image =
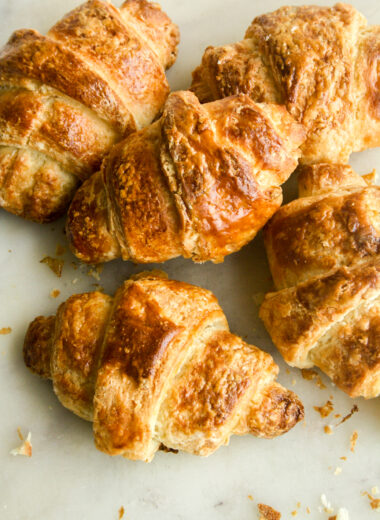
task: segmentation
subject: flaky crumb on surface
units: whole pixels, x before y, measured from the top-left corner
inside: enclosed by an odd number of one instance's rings
[[[260,520],[280,520],[281,518],[281,513],[280,513],[274,509],[272,507],[265,504],[258,504],[258,510],[260,514]]]
[[[326,387],[321,378],[321,377],[314,369],[310,368],[311,369],[301,369],[301,373],[303,378],[306,380],[314,380],[316,385],[321,389],[325,389]]]
[[[326,425],[325,424],[324,429],[325,434],[330,435],[334,432],[333,431],[330,425]]]
[[[25,440],[20,430],[20,428],[17,429],[18,435],[19,437],[22,442],[22,444],[17,448],[10,450],[10,454],[14,456],[21,455],[29,457],[33,456],[32,455],[31,433],[32,432],[29,432],[26,439]]]
[[[122,505],[119,509],[118,513],[119,515],[119,520],[121,520],[124,516],[125,511],[123,506]]]
[[[362,492],[362,495],[368,497],[369,501],[370,501],[370,505],[372,509],[377,511],[380,512],[380,498],[375,498],[373,495],[374,493],[371,494],[366,491]]]
[[[313,407],[315,411],[317,411],[321,416],[323,418],[327,417],[332,412],[334,408],[333,407],[332,401],[328,400],[324,405],[320,406],[315,406]]]
[[[6,335],[11,333],[12,332],[12,328],[10,327],[2,327],[4,328],[0,328],[0,335]]]
[[[345,416],[343,418],[337,425],[339,425],[345,422],[350,419],[353,415],[355,413],[359,411],[359,409],[357,405],[355,403],[351,409],[351,411]]]
[[[358,439],[358,432],[355,430],[352,434],[350,438],[350,451],[354,453],[356,444]]]
[[[54,273],[57,277],[61,277],[64,264],[64,260],[56,258],[54,258],[50,256],[45,256],[41,261],[40,259],[40,263],[46,264]]]
[[[53,298],[57,298],[60,294],[60,290],[56,289],[55,289],[51,291],[50,296]]]

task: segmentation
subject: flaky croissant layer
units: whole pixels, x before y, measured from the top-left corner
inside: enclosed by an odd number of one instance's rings
[[[296,395],[275,382],[278,370],[271,356],[230,333],[226,319],[215,297],[211,292],[192,285],[167,279],[162,273],[152,272],[138,275],[124,283],[113,298],[98,292],[74,295],[60,306],[56,316],[38,317],[29,325],[24,344],[25,364],[34,372],[53,381],[54,389],[62,404],[81,417],[93,421],[96,447],[111,455],[119,454],[131,459],[150,461],[160,447],[185,451],[199,455],[208,455],[227,442],[232,434],[250,434],[269,438],[286,432],[303,418],[303,407]]]
[[[260,315],[274,342],[288,363],[301,368],[316,365],[328,374],[337,385],[351,396],[375,397],[380,394],[380,187],[370,185],[348,166],[324,164],[301,168],[299,178],[300,198],[282,207],[268,224],[264,234],[269,263],[277,292],[269,293],[261,306]]]
[[[175,60],[179,36],[178,29],[158,6],[145,0],[126,0],[119,9],[102,0],[89,0],[65,16],[44,36],[33,30],[20,30],[15,32],[0,53],[0,207],[23,217],[40,222],[53,220],[65,211],[79,182],[87,178],[99,168],[102,159],[112,146],[132,132],[150,123],[160,110],[170,90],[164,72]]]
[[[73,251],[81,260],[91,263],[103,262],[119,257],[139,263],[162,262],[180,255],[191,258],[197,262],[211,261],[220,263],[226,255],[238,250],[249,241],[281,205],[282,193],[280,186],[296,168],[300,145],[304,139],[304,128],[295,122],[283,107],[269,104],[256,104],[245,95],[235,96],[201,106],[194,93],[184,91],[172,93],[165,104],[162,117],[158,121],[115,146],[103,163],[102,170],[86,181],[76,194],[69,211],[66,231]]]
[[[303,123],[307,131],[307,138],[302,147],[301,162],[309,164],[323,162],[347,163],[351,153],[380,145],[380,84],[379,80],[380,38],[380,26],[368,26],[364,16],[349,4],[339,3],[332,7],[312,6],[285,6],[275,11],[255,18],[246,32],[244,40],[234,44],[217,47],[207,47],[201,64],[193,73],[192,89],[203,103],[240,93],[248,94],[254,101],[284,104],[296,120]]]

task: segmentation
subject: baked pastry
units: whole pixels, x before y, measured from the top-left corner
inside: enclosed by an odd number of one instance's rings
[[[94,422],[94,435],[97,448],[111,455],[119,454],[131,459],[150,461],[158,449],[181,450],[204,456],[212,453],[220,446],[228,443],[231,434],[249,434],[271,438],[287,431],[303,418],[303,406],[295,395],[275,381],[278,369],[271,356],[230,333],[226,319],[215,297],[210,291],[188,284],[167,279],[161,272],[141,273],[125,282],[116,293],[114,298],[98,292],[74,295],[60,306],[56,316],[36,318],[28,328],[24,345],[25,364],[40,376],[52,378],[55,391],[62,404],[81,417]]]
[[[245,34],[245,39],[237,43],[220,47],[207,47],[200,66],[194,71],[192,89],[203,103],[238,93],[248,94],[254,101],[284,104],[295,119],[306,126],[308,137],[302,147],[301,163],[329,162],[334,163],[346,163],[351,152],[361,150],[380,145],[380,83],[378,78],[380,50],[380,26],[368,26],[364,16],[350,5],[340,3],[332,7],[309,6],[283,7],[271,13],[255,18]]]
[[[114,143],[126,137],[129,133],[150,123],[162,107],[170,90],[164,72],[175,61],[179,30],[158,6],[145,0],[126,0],[119,10],[106,1],[90,0],[68,14],[44,36],[33,30],[19,30],[14,33],[0,53],[0,206],[10,212],[38,222],[50,221],[61,215],[67,207],[79,182],[87,178],[99,168],[102,158]]]
[[[68,213],[67,234],[73,253],[83,261],[91,263],[104,262],[119,257],[139,263],[150,262],[162,262],[180,255],[191,258],[196,262],[212,261],[219,262],[228,254],[238,250],[249,241],[281,205],[282,193],[280,186],[296,168],[300,145],[305,137],[303,127],[295,122],[283,106],[267,104],[257,104],[244,95],[235,96],[201,106],[194,93],[183,91],[170,94],[159,120],[115,146],[102,165],[102,169],[83,184],[76,194]]]
[[[260,310],[260,315],[273,341],[289,364],[301,368],[307,368],[315,365],[325,372],[338,386],[352,397],[362,396],[369,398],[380,395],[380,187],[370,185],[348,166],[320,164],[302,167],[299,178],[300,198],[282,207],[268,224],[264,234],[269,263],[277,292],[267,294]]]

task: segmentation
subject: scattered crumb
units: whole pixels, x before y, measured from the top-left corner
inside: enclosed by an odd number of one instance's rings
[[[50,296],[53,298],[57,298],[60,294],[60,290],[56,289],[55,289],[51,291]]]
[[[61,244],[57,244],[55,253],[57,256],[61,256],[65,253],[66,249]]]
[[[0,329],[0,335],[6,335],[11,333],[12,332],[12,328],[10,327],[4,327]]]
[[[298,514],[297,510],[295,510],[291,512],[292,517],[293,516],[296,516]]]
[[[342,473],[342,468],[340,467],[336,467],[335,472],[334,470],[334,475],[338,475]]]
[[[98,281],[100,281],[100,274],[103,270],[104,266],[103,264],[97,264],[99,265],[89,267],[87,272],[88,276],[92,276],[94,278]]]
[[[341,458],[340,456],[340,459],[346,461],[347,459],[347,457],[346,456],[342,456]]]
[[[372,509],[380,512],[380,499],[378,498],[374,498],[372,495],[365,491],[366,492],[362,492],[362,495],[368,497],[370,501],[370,505]]]
[[[331,401],[329,399],[323,406],[317,407],[319,406],[314,406],[313,409],[319,413],[320,413],[321,417],[324,418],[328,416],[333,410],[333,405]]]
[[[355,451],[355,447],[358,439],[358,432],[355,430],[352,434],[350,440],[350,451],[353,452]]]
[[[254,500],[252,495],[249,494],[248,496],[248,500],[249,498],[252,502]]]
[[[299,508],[301,507],[301,503],[299,502],[297,502],[297,506],[296,504],[297,508]]]
[[[341,414],[335,414],[334,417],[336,418],[340,418],[341,416]]]
[[[123,506],[121,506],[118,512],[119,516],[119,520],[121,520],[124,516],[125,511]]]
[[[287,368],[286,369],[286,373],[289,374],[290,374],[290,370]]]
[[[359,411],[359,409],[357,405],[355,404],[352,408],[350,412],[345,416],[343,418],[337,425],[337,426],[343,423],[352,417],[353,414]]]
[[[333,516],[331,516],[327,519],[330,520],[336,520],[337,518],[337,516],[335,515]]]
[[[254,301],[257,306],[261,305],[265,297],[265,293],[261,292],[257,292],[259,293],[254,293],[252,297]]]
[[[293,378],[291,383],[293,387],[294,386],[295,386],[297,382],[295,378]]]
[[[9,248],[8,253],[11,253],[13,251],[10,249]]]
[[[339,508],[338,513],[336,516],[336,520],[349,520],[349,514],[347,509],[343,508]]]
[[[25,441],[21,431],[18,427],[17,432],[19,437],[22,442],[22,444],[17,448],[11,450],[10,453],[12,456],[23,455],[29,457],[33,456],[32,455],[31,433],[30,431],[28,434],[26,439]]]
[[[307,514],[310,514],[311,512],[310,508],[308,507],[306,507],[306,510]]]
[[[375,486],[371,488],[371,491],[372,495],[377,495],[379,492],[379,488],[376,486]]]
[[[331,504],[327,499],[325,494],[322,494],[320,498],[321,502],[323,506],[323,510],[328,514],[332,514],[334,513],[334,509],[331,506]]]
[[[331,435],[333,432],[332,428],[330,427],[332,426],[326,425],[325,424],[324,429],[325,434]]]
[[[260,520],[280,520],[281,518],[281,514],[270,506],[263,504],[258,504],[258,509],[261,516],[260,515]]]
[[[76,284],[78,282],[78,278],[76,278],[72,280],[72,284]]]
[[[325,389],[326,387],[323,382],[320,376],[315,370],[310,368],[311,369],[301,369],[301,373],[303,378],[307,380],[315,380],[316,385],[321,389]]]
[[[59,259],[48,256],[47,256],[40,260],[40,263],[44,263],[57,275],[55,276],[61,277],[64,263],[64,260]]]

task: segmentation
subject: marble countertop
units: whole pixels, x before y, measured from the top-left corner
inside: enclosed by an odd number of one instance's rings
[[[260,234],[251,244],[219,265],[195,265],[189,260],[177,259],[160,266],[172,277],[206,287],[216,294],[228,318],[232,331],[271,353],[280,366],[280,382],[297,392],[305,404],[306,420],[286,435],[271,441],[250,437],[232,438],[229,446],[204,459],[185,454],[158,453],[151,464],[109,457],[97,451],[93,444],[91,425],[65,410],[56,399],[50,383],[33,376],[24,366],[21,353],[26,326],[36,315],[53,313],[59,304],[73,293],[94,289],[94,284],[99,283],[110,293],[131,274],[147,268],[117,261],[105,265],[99,281],[88,274],[85,266],[74,270],[72,254],[66,251],[62,278],[57,278],[40,260],[47,255],[54,256],[57,244],[65,245],[64,220],[43,226],[25,221],[0,211],[0,327],[12,327],[10,335],[0,335],[0,518],[4,520],[64,520],[68,519],[117,520],[122,506],[127,520],[163,519],[204,520],[249,520],[257,518],[257,502],[269,504],[281,512],[283,519],[327,519],[329,515],[319,510],[321,494],[325,494],[337,513],[339,507],[347,508],[350,520],[376,519],[378,514],[371,510],[368,498],[360,494],[380,484],[380,400],[351,400],[322,376],[326,388],[321,389],[314,382],[302,379],[300,371],[287,367],[273,346],[258,317],[257,299],[272,286]],[[181,41],[178,61],[168,75],[173,90],[189,86],[191,73],[207,45],[228,43],[240,39],[253,16],[281,7],[281,0],[256,1],[244,0],[162,0],[161,5],[181,28]],[[0,0],[0,39],[3,44],[15,28],[31,27],[44,32],[63,14],[78,3],[74,0],[11,0]],[[346,415],[356,403],[360,411],[328,435],[323,432],[326,424],[335,425],[340,421],[332,415],[323,420],[312,406],[324,404],[329,397],[334,403],[334,414]],[[351,162],[360,173],[366,173],[377,166],[380,155],[378,149],[352,155]],[[11,456],[9,451],[19,445],[17,427],[25,434],[32,432],[33,458]],[[357,0],[352,3],[373,23],[380,23],[380,0]],[[294,178],[286,184],[286,200],[295,196]],[[350,451],[350,437],[355,429],[359,433],[355,453]],[[52,289],[59,289],[60,295],[55,299],[50,296]]]

